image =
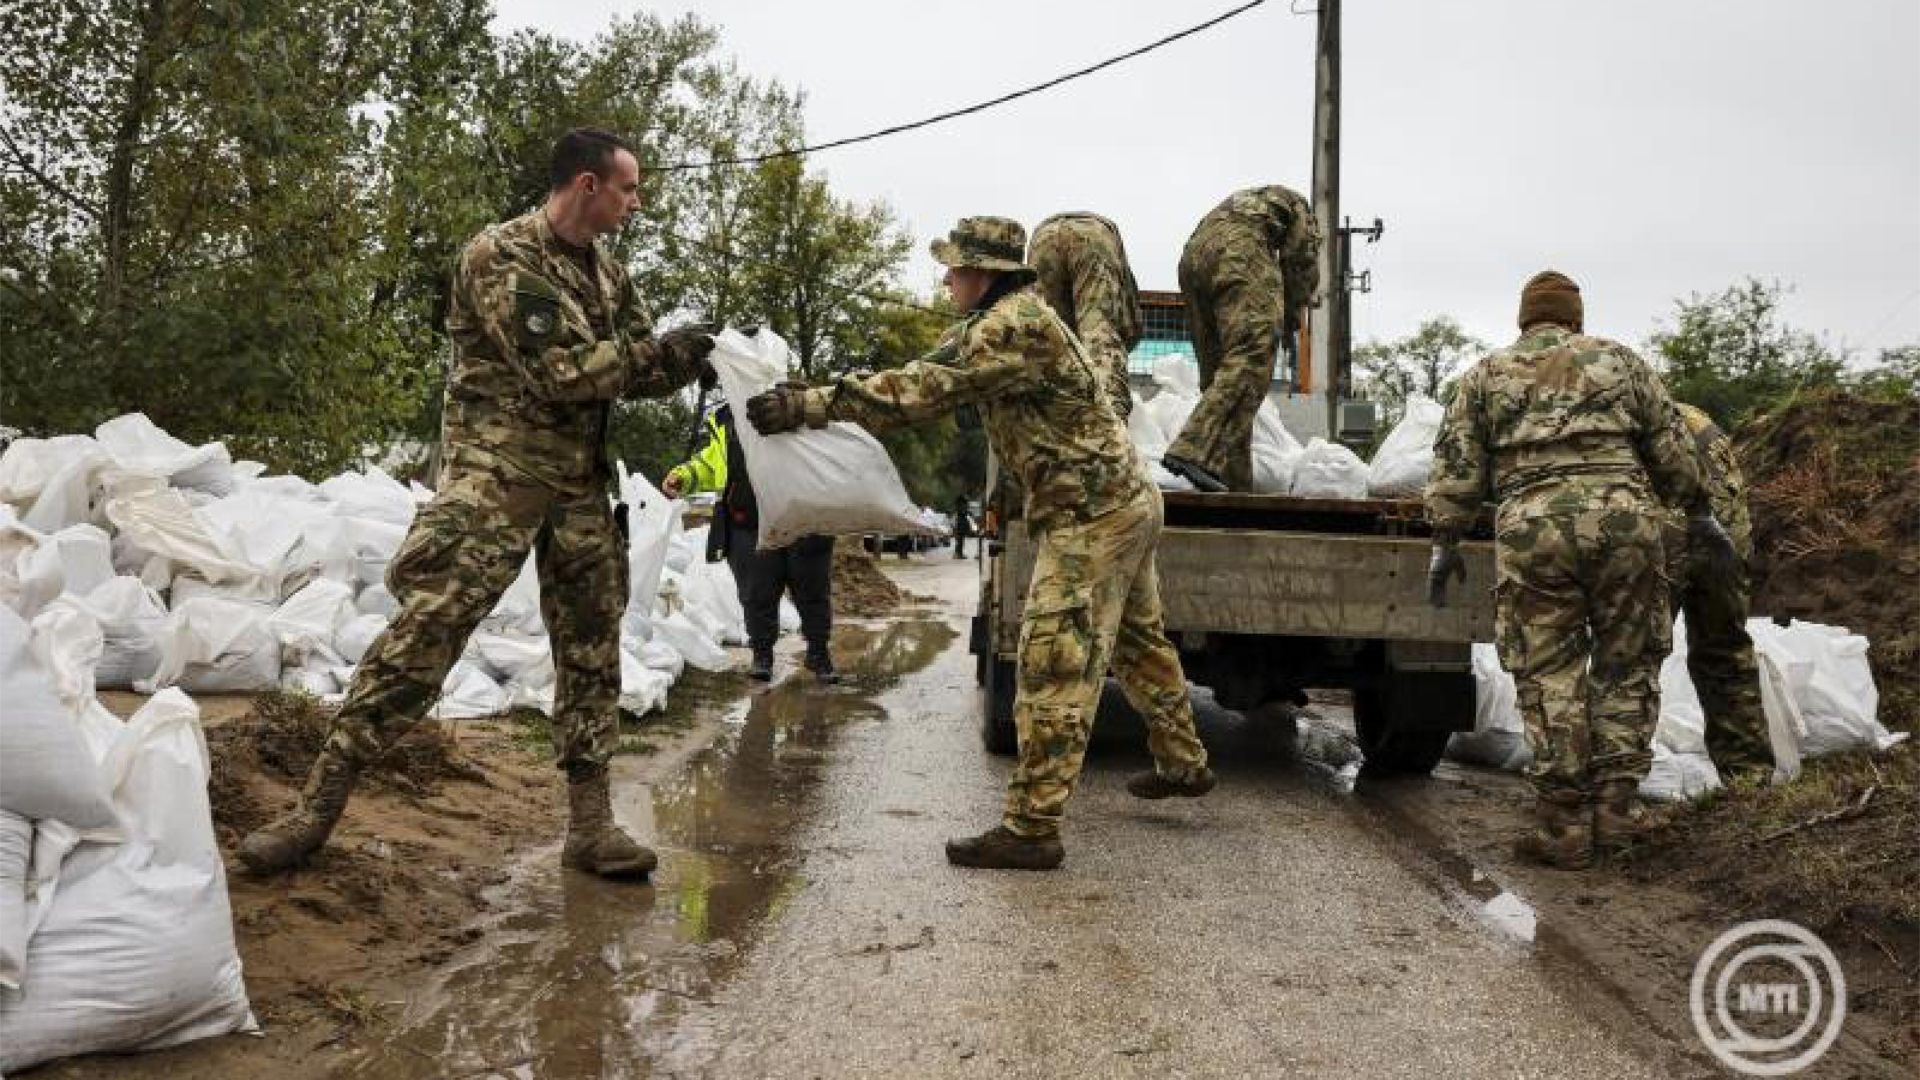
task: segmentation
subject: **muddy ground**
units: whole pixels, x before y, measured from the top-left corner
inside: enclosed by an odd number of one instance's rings
[[[350,811],[338,847],[312,869],[264,883],[233,872],[236,931],[265,1033],[147,1055],[62,1062],[32,1076],[376,1077],[1423,1076],[1668,1077],[1721,1075],[1692,1033],[1685,999],[1693,962],[1713,936],[1741,918],[1795,913],[1699,876],[1681,840],[1581,875],[1515,866],[1507,851],[1527,820],[1514,776],[1446,764],[1427,782],[1357,783],[1343,702],[1323,696],[1307,719],[1225,713],[1200,694],[1200,723],[1223,783],[1200,802],[1144,803],[1125,795],[1125,777],[1146,766],[1138,727],[1111,694],[1067,827],[1068,866],[1054,875],[967,873],[945,866],[940,841],[992,824],[1007,763],[980,751],[967,628],[976,570],[939,552],[885,569],[929,601],[835,630],[846,686],[821,688],[785,660],[775,687],[755,693],[733,676],[676,686],[674,718],[628,741],[655,749],[617,758],[616,813],[663,854],[651,886],[612,885],[556,870],[561,795],[534,728],[513,719],[458,725],[451,739],[423,738],[402,770],[381,775]],[[1912,1076],[1920,1061],[1912,1020],[1920,940],[1838,942],[1854,1008],[1841,1040],[1810,1076]],[[290,796],[309,721],[294,711],[249,737],[229,718],[212,731],[222,839]],[[1827,824],[1785,837],[1818,852]]]

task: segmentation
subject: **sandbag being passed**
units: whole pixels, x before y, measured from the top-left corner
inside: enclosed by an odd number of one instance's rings
[[[916,534],[931,532],[906,492],[896,468],[880,443],[856,425],[841,422],[770,437],[761,435],[745,420],[747,400],[785,378],[791,354],[785,341],[764,328],[751,337],[730,329],[718,334],[710,357],[735,418],[735,430],[753,477],[759,512],[759,549],[782,548],[805,536],[859,533]]]

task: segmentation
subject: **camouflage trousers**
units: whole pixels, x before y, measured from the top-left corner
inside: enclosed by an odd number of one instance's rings
[[[1204,391],[1178,436],[1165,453],[1200,464],[1218,476],[1232,491],[1250,491],[1252,486],[1251,438],[1257,412],[1270,387],[1283,332],[1286,303],[1284,278],[1272,255],[1263,248],[1237,246],[1224,249],[1188,247],[1179,263],[1179,284],[1188,301],[1189,323]]]
[[[1707,559],[1691,554],[1683,526],[1667,532],[1667,572],[1672,588],[1672,606],[1685,616],[1687,670],[1705,713],[1705,739],[1709,754],[1723,775],[1753,770],[1770,776],[1774,761],[1759,690],[1759,675],[1752,643],[1745,626],[1749,610],[1747,574],[1729,575],[1715,572]]]
[[[1657,716],[1657,669],[1670,647],[1671,629],[1660,526],[1644,499],[1627,487],[1587,499],[1558,486],[1543,498],[1504,500],[1496,520],[1496,632],[1500,661],[1515,677],[1518,706],[1534,761],[1526,773],[1540,799],[1571,804],[1589,801],[1597,784],[1619,779],[1642,780],[1651,764],[1651,740]]]
[[[1164,519],[1158,489],[1147,488],[1132,502],[1089,522],[1057,526],[1041,536],[1022,623],[1014,715],[1018,738],[1018,758],[1008,785],[1004,824],[1023,836],[1055,835],[1081,769],[1105,673],[1111,668],[1129,703],[1147,721],[1149,749],[1160,772],[1183,780],[1206,766],[1206,753],[1196,734],[1186,681],[1177,652],[1164,634],[1154,552]]]
[[[400,605],[394,620],[367,652],[330,733],[329,746],[355,762],[366,762],[387,748],[427,712],[476,626],[492,611],[533,551],[539,578],[542,615],[550,636],[557,676],[554,733],[558,763],[571,773],[605,767],[615,741],[620,683],[619,626],[626,602],[626,552],[606,498],[601,492],[567,497],[505,465],[479,465],[455,459],[443,473],[443,483],[434,500],[419,512],[388,570],[387,583]]]

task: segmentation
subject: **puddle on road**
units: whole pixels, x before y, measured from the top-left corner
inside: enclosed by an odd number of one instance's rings
[[[942,621],[912,620],[877,628],[837,626],[834,653],[846,680],[828,688],[799,673],[737,703],[715,741],[651,790],[652,829],[640,828],[660,852],[662,864],[650,885],[617,884],[558,870],[556,846],[523,857],[510,881],[489,893],[499,914],[481,925],[481,939],[408,1000],[404,1013],[378,1043],[354,1060],[346,1075],[414,1080],[435,1077],[644,1078],[699,1057],[713,1033],[702,1016],[717,986],[738,966],[755,938],[806,887],[794,838],[842,725],[885,718],[873,697],[932,662],[958,635]]]

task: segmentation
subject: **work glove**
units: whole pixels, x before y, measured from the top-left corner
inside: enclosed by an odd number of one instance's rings
[[[765,436],[796,430],[810,421],[806,413],[807,396],[804,385],[783,383],[751,398],[747,402],[747,415],[755,430]]]
[[[1436,608],[1445,608],[1447,604],[1447,582],[1449,577],[1453,577],[1464,583],[1466,579],[1466,565],[1455,540],[1435,538],[1428,573],[1428,598],[1430,605]]]
[[[1709,509],[1692,514],[1688,520],[1688,539],[1691,549],[1703,558],[1711,573],[1717,576],[1733,577],[1741,573],[1741,560],[1731,538]]]
[[[662,479],[661,492],[671,498],[676,498],[680,497],[685,486],[682,472],[675,470],[670,472]]]
[[[717,329],[710,324],[695,324],[669,331],[659,337],[661,347],[681,362],[699,362],[710,370],[710,365],[705,365],[705,359],[714,347],[712,335]]]

